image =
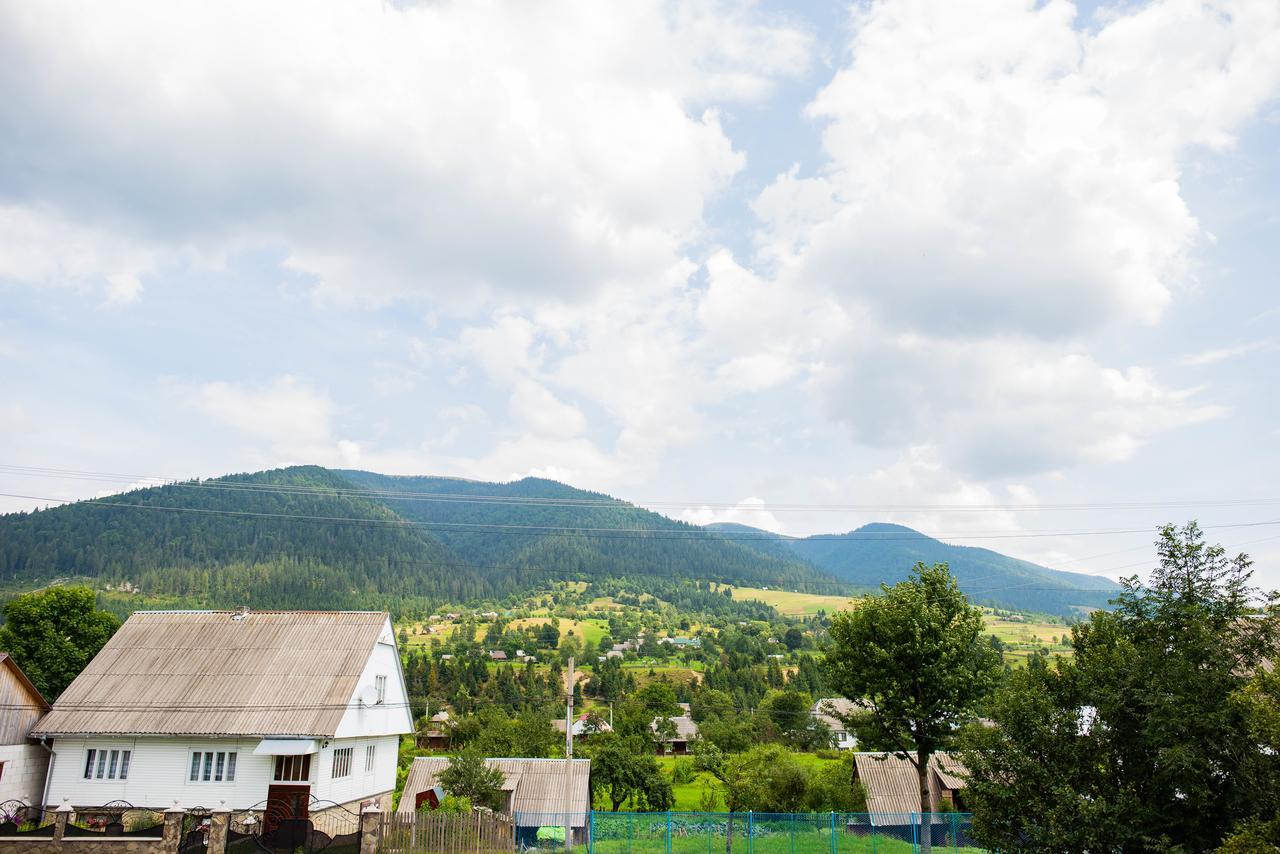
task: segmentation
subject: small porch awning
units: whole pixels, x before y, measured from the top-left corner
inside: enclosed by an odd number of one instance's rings
[[[279,738],[263,738],[253,751],[255,755],[294,756],[320,752],[319,740],[313,739]]]

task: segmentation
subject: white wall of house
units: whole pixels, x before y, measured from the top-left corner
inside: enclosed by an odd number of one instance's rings
[[[356,801],[394,789],[399,738],[397,734],[372,738],[334,739],[313,760],[313,795],[322,800],[331,800],[340,804]],[[351,748],[351,765],[349,774],[340,778],[333,777],[335,751]],[[373,767],[366,766],[369,747],[373,748]]]
[[[388,619],[380,640],[375,644],[351,698],[350,707],[341,720],[335,732],[336,738],[363,737],[411,733],[414,729],[407,693],[392,626]],[[385,677],[386,685],[383,702],[373,705],[364,705],[360,700],[370,691],[376,690],[378,676]]]
[[[16,799],[26,800],[29,804],[38,804],[42,799],[49,757],[49,752],[37,744],[23,743],[22,744],[0,745],[0,802]]]
[[[77,806],[91,806],[119,800],[146,807],[193,807],[245,809],[265,800],[273,780],[276,757],[252,753],[261,739],[218,739],[139,737],[131,738],[59,738],[53,742],[55,757],[47,804],[57,806],[65,800]],[[359,800],[394,788],[398,736],[369,738],[335,739],[312,757],[310,783],[314,797],[342,803]],[[237,752],[235,781],[190,781],[192,752]],[[128,779],[84,779],[87,750],[131,750]],[[352,766],[350,775],[336,780],[332,776],[334,750],[344,747],[352,748]],[[373,744],[376,764],[372,771],[365,772],[366,748]]]
[[[852,750],[856,748],[857,744],[856,738],[848,732],[843,730],[834,730],[832,733],[835,748],[839,750]]]

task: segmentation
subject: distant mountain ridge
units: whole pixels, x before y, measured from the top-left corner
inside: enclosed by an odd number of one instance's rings
[[[646,577],[680,581],[697,579],[741,585],[831,583],[831,577],[794,556],[765,557],[737,542],[707,535],[704,530],[602,495],[547,480],[528,478],[504,484],[431,477],[403,477],[304,466],[154,487],[39,511],[0,516],[0,582],[22,584],[69,577],[88,577],[172,598],[181,605],[225,605],[247,602],[258,607],[303,608],[432,606],[437,603],[500,599],[562,579]]]
[[[979,547],[951,545],[904,526],[886,523],[872,523],[843,534],[790,538],[740,524],[709,526],[715,530],[745,534],[752,531],[762,536],[761,540],[744,540],[763,552],[778,555],[789,552],[838,579],[860,587],[877,587],[882,583],[892,584],[905,578],[915,563],[948,563],[959,584],[974,601],[997,606],[1065,614],[1082,607],[1102,607],[1121,588],[1114,580],[1099,576],[1056,570]]]
[[[0,515],[0,581],[13,587],[79,576],[172,599],[175,606],[221,606],[246,603],[259,607],[302,608],[367,607],[430,607],[435,603],[511,598],[559,579],[651,578],[668,582],[685,580],[830,592],[844,587],[872,589],[905,576],[915,561],[948,560],[964,588],[982,602],[1061,613],[1105,603],[1113,584],[1095,577],[1054,571],[983,549],[950,546],[899,526],[868,526],[845,535],[794,540],[744,526],[692,526],[605,495],[534,477],[500,483],[301,466],[155,487],[39,511]],[[897,532],[901,536],[871,543],[866,532]]]

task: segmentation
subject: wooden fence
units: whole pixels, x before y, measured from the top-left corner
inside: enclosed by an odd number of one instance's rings
[[[511,818],[499,814],[477,812],[467,813],[418,812],[411,814],[387,814],[382,817],[378,851],[400,854],[487,854],[511,854],[514,850],[514,823]]]

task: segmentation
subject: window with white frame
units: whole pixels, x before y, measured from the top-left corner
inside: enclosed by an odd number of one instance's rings
[[[365,771],[366,773],[374,771],[375,767],[376,745],[371,744],[366,746],[365,763]]]
[[[331,777],[335,779],[351,775],[352,768],[353,748],[349,747],[333,750]]]
[[[386,699],[387,677],[384,675],[377,675],[375,678],[376,703],[380,704],[384,703]]]
[[[192,751],[189,778],[189,782],[234,782],[237,760],[237,751]]]
[[[131,750],[93,748],[86,751],[86,758],[83,778],[87,780],[127,780],[131,758]]]

